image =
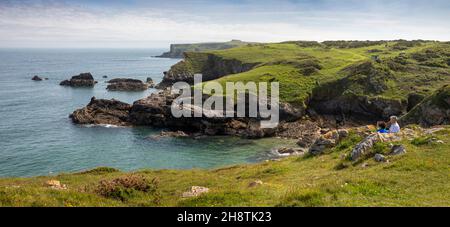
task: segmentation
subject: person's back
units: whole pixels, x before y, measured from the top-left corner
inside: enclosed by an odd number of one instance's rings
[[[377,122],[377,126],[378,128],[377,132],[380,133],[388,133],[389,131],[387,130],[386,123],[382,121],[381,122]]]
[[[396,133],[400,132],[400,127],[397,121],[397,117],[395,116],[391,116],[390,118],[390,122],[389,133]]]

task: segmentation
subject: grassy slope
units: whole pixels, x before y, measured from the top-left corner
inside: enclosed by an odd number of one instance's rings
[[[255,69],[242,73],[229,75],[216,80],[223,84],[228,81],[267,81],[280,81],[281,100],[293,103],[302,103],[311,93],[313,88],[327,82],[331,82],[346,76],[341,70],[353,64],[370,60],[372,56],[377,55],[383,62],[375,64],[380,68],[384,68],[394,76],[386,81],[389,88],[377,96],[396,99],[405,99],[409,93],[414,92],[425,94],[429,94],[443,84],[450,84],[449,67],[445,63],[438,67],[429,67],[410,57],[415,53],[432,48],[444,51],[447,56],[443,55],[438,60],[445,62],[450,52],[450,45],[441,43],[427,42],[402,50],[392,49],[398,42],[389,42],[387,46],[383,44],[357,48],[339,48],[323,46],[304,47],[291,43],[259,44],[224,50],[208,52],[226,59],[236,59],[244,63],[260,63]],[[305,66],[301,64],[306,59],[311,59],[319,62],[321,69],[310,75],[304,75],[301,70]],[[402,54],[407,57],[407,69],[401,70],[392,70],[387,65],[396,57]],[[375,53],[370,53],[369,50],[379,50]],[[192,63],[198,60],[192,59]]]
[[[294,157],[281,160],[249,165],[241,165],[212,170],[163,170],[157,171],[149,170],[137,171],[150,179],[158,177],[160,181],[159,190],[161,197],[159,206],[448,206],[450,202],[450,148],[449,127],[437,133],[437,137],[445,142],[444,144],[430,144],[414,145],[409,141],[402,141],[408,151],[405,155],[389,158],[390,163],[377,163],[372,160],[365,160],[370,166],[363,168],[360,163],[338,170],[337,166],[344,162],[340,156],[349,152],[351,148],[360,138],[354,134],[324,155],[315,157]],[[95,190],[100,180],[117,178],[128,173],[94,171],[82,174],[63,174],[53,177],[45,177],[0,179],[0,205],[5,206],[155,206],[152,194],[148,193],[138,192],[123,201],[96,195]],[[211,189],[209,193],[196,198],[185,199],[181,197],[182,192],[186,191],[193,185],[205,186]],[[68,190],[56,190],[47,188],[44,184],[48,179],[57,179],[68,186]],[[250,188],[247,184],[258,179],[264,181],[263,185]]]

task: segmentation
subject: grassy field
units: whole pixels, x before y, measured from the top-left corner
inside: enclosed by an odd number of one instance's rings
[[[398,142],[406,147],[407,153],[403,155],[388,157],[389,163],[377,163],[372,158],[356,163],[349,163],[344,156],[349,153],[351,149],[362,137],[354,133],[321,156],[292,157],[276,161],[270,161],[257,164],[239,165],[210,170],[143,170],[132,173],[126,173],[110,168],[100,168],[85,172],[41,177],[0,179],[0,206],[7,206],[449,206],[450,199],[450,128],[447,127],[431,136],[422,136],[411,141],[405,140]],[[208,187],[211,191],[197,197],[183,199],[182,194],[194,185]],[[59,180],[67,189],[52,189],[45,185],[49,179]],[[377,152],[382,152],[388,144],[381,144],[373,149]],[[250,183],[260,179],[264,184],[249,188]]]
[[[241,73],[233,74],[217,79],[217,81],[223,84],[228,81],[280,82],[280,97],[282,101],[298,104],[304,104],[308,97],[310,97],[314,88],[319,88],[324,84],[335,82],[343,78],[350,77],[354,80],[363,80],[370,79],[370,75],[364,74],[350,75],[346,68],[367,62],[371,62],[378,81],[385,88],[376,92],[369,92],[365,89],[346,88],[342,93],[348,92],[373,97],[380,97],[389,99],[406,100],[409,94],[414,93],[428,95],[444,84],[450,84],[450,68],[449,64],[450,50],[450,45],[446,43],[417,41],[388,41],[390,42],[372,43],[357,42],[355,46],[349,45],[343,46],[339,43],[319,43],[291,42],[267,44],[253,44],[237,48],[199,53],[191,53],[187,55],[186,64],[193,73],[200,73],[206,62],[206,54],[211,54],[224,59],[239,61],[244,64],[248,63],[257,65],[252,70]]]

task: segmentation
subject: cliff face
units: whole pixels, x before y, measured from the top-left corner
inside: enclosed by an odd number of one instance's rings
[[[225,59],[214,54],[206,53],[185,53],[185,59],[172,66],[170,70],[166,72],[161,83],[156,86],[160,89],[171,86],[173,83],[181,81],[193,84],[194,74],[198,73],[203,75],[203,81],[208,81],[220,78],[226,75],[234,74],[249,71],[259,63],[242,63],[241,61],[234,59]]]
[[[239,40],[232,40],[228,42],[205,43],[185,44],[171,44],[170,47],[170,51],[166,52],[161,55],[156,57],[169,58],[183,58],[185,52],[197,52],[215,50],[222,50],[242,46],[249,44],[248,42],[244,42]]]
[[[433,94],[426,98],[411,110],[408,114],[404,116],[400,119],[403,124],[419,124],[423,126],[441,125],[450,124],[450,86],[446,85],[439,89]]]

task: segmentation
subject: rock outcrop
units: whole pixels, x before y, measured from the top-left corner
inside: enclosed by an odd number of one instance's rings
[[[126,103],[114,100],[97,99],[93,96],[90,102],[86,107],[74,111],[70,116],[73,122],[77,124],[106,124],[117,125],[122,126],[129,125],[128,120],[129,112],[132,106]]]
[[[116,91],[142,91],[147,90],[149,86],[148,85],[147,83],[143,83],[141,80],[126,78],[116,78],[118,79],[113,79],[108,81],[109,85],[107,86],[107,90]]]
[[[134,125],[143,125],[168,128],[175,130],[181,130],[191,132],[199,132],[208,135],[235,135],[253,138],[257,138],[275,135],[275,129],[264,129],[260,128],[259,119],[247,118],[233,118],[215,117],[212,115],[206,117],[206,111],[194,105],[183,105],[183,108],[194,115],[194,112],[202,111],[202,117],[183,117],[177,118],[172,115],[171,108],[172,103],[177,96],[170,93],[169,89],[161,92],[152,94],[148,97],[134,102],[129,117],[130,123]]]
[[[260,121],[264,119],[258,117],[234,117],[234,118],[219,116],[221,112],[214,110],[206,110],[200,107],[184,103],[181,108],[189,113],[193,116],[201,111],[200,117],[174,117],[172,113],[172,103],[178,95],[171,94],[170,90],[166,89],[135,102],[131,105],[115,100],[105,100],[92,98],[91,102],[84,108],[75,111],[71,116],[74,123],[81,124],[103,124],[126,125],[137,125],[150,126],[162,128],[167,128],[173,131],[183,131],[189,133],[199,133],[205,135],[232,135],[250,138],[258,138],[272,136],[276,134],[278,128],[260,128]],[[285,114],[286,119],[295,119],[295,115],[291,115]],[[205,94],[204,99],[209,98]],[[237,106],[233,108],[236,110]]]
[[[450,124],[450,86],[445,85],[430,96],[426,98],[421,102],[414,107],[413,109],[400,119],[401,124],[405,125],[408,124],[419,124],[423,126],[427,127],[435,125],[441,125]]]
[[[81,73],[80,75],[74,76],[69,80],[65,80],[60,83],[60,85],[64,86],[79,87],[92,87],[98,82],[96,82],[91,74],[92,73]]]
[[[373,120],[376,119],[385,119],[393,115],[401,115],[407,112],[408,104],[407,100],[400,100],[392,98],[386,98],[379,95],[388,90],[387,81],[392,80],[392,76],[389,71],[381,67],[370,61],[350,66],[342,70],[341,73],[347,75],[346,77],[317,87],[313,90],[313,94],[309,103],[309,107],[320,114],[326,114],[341,115],[350,118],[365,118]]]

